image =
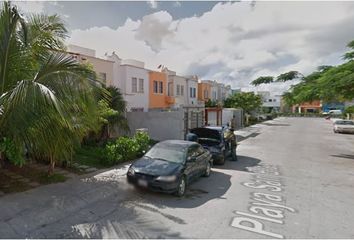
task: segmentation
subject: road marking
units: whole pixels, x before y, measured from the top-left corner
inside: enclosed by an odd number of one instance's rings
[[[278,167],[273,165],[265,164],[261,164],[255,167],[249,168],[247,169],[254,174],[252,176],[252,181],[241,183],[244,187],[258,190],[259,191],[269,191],[267,192],[252,192],[250,197],[251,201],[248,210],[252,213],[248,213],[239,211],[234,211],[235,217],[232,218],[231,226],[240,229],[276,238],[284,238],[283,235],[266,230],[270,226],[267,226],[265,221],[277,224],[284,224],[285,214],[286,210],[293,213],[297,211],[293,208],[289,207],[285,205],[286,199],[280,195],[284,190],[285,185],[282,182],[280,178],[281,175]]]
[[[256,218],[272,222],[280,224],[283,224],[283,221],[270,218],[257,215],[246,213],[238,211],[234,211],[235,214],[237,214],[250,217]]]

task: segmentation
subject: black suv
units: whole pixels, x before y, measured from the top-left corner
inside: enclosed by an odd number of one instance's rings
[[[197,128],[191,129],[188,137],[187,135],[188,140],[192,140],[190,136],[195,135],[196,137],[195,141],[202,145],[205,149],[209,150],[212,155],[213,163],[219,164],[223,165],[227,157],[231,156],[233,161],[237,160],[236,150],[237,144],[236,136],[233,130],[227,126],[223,127],[219,126],[205,126],[207,127]]]

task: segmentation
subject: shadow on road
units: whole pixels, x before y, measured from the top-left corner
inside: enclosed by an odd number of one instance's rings
[[[70,182],[39,188],[34,190],[29,200],[28,193],[23,193],[19,201],[15,204],[12,198],[8,197],[8,201],[4,201],[3,208],[9,209],[15,209],[16,205],[23,202],[26,210],[10,216],[5,224],[12,225],[17,234],[7,233],[0,229],[1,236],[12,238],[182,238],[184,234],[171,228],[171,223],[181,225],[187,224],[183,216],[175,214],[177,209],[190,209],[199,207],[210,201],[227,201],[225,194],[231,187],[231,179],[234,171],[241,171],[248,172],[248,167],[256,166],[261,160],[244,156],[238,156],[238,161],[226,161],[225,165],[213,168],[210,178],[201,178],[189,186],[185,197],[179,198],[170,194],[155,193],[148,191],[137,191],[126,184],[125,177],[112,174],[101,174],[78,181],[74,180]],[[42,201],[32,202],[39,197]],[[36,221],[29,220],[36,215]],[[20,223],[27,223],[25,229]]]
[[[272,123],[262,122],[264,123],[260,123],[258,124],[269,126],[290,126],[292,125],[288,124],[283,123],[285,124],[277,123]]]
[[[209,201],[213,199],[223,199],[222,195],[223,196],[231,186],[231,176],[227,174],[217,171],[212,171],[211,177],[207,178],[201,178],[194,182],[189,185],[186,193],[184,197],[180,198],[170,194],[159,193],[151,192],[147,190],[138,190],[137,193],[140,196],[135,200],[131,202],[140,208],[143,203],[151,204],[155,205],[154,209],[150,208],[145,210],[149,210],[157,213],[160,211],[157,209],[163,209],[167,207],[172,208],[194,208],[200,206]],[[176,221],[183,224],[183,221],[179,221]]]
[[[161,215],[160,209],[169,208],[194,208],[202,205],[211,200],[216,200],[226,201],[224,195],[231,186],[232,171],[239,171],[250,172],[249,168],[257,166],[261,161],[261,160],[255,158],[244,156],[238,156],[238,161],[231,161],[228,159],[224,165],[218,165],[214,166],[211,176],[208,178],[201,178],[189,186],[185,197],[181,198],[168,194],[156,193],[145,190],[138,190],[136,193],[140,196],[135,199],[131,203],[136,206]],[[176,219],[173,217],[174,221],[180,224],[184,224],[184,221],[180,219]],[[171,220],[171,216],[163,216],[170,220]],[[148,208],[141,205],[148,204]],[[220,170],[228,170],[227,173]]]
[[[251,133],[253,134],[249,134],[249,135],[245,137],[240,135],[236,135],[237,141],[238,142],[244,141],[245,140],[251,137],[257,137],[257,136],[261,134],[259,133]]]
[[[239,156],[237,161],[227,161],[225,165],[219,167],[220,166],[216,166],[218,167],[221,169],[227,169],[239,171],[250,172],[249,169],[249,168],[257,166],[261,161],[259,159],[241,155]]]
[[[344,154],[340,154],[336,155],[330,155],[333,157],[342,158],[353,159],[354,161],[354,155]]]

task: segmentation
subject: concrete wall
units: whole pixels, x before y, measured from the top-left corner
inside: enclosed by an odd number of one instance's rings
[[[224,126],[228,124],[233,118],[233,116],[235,116],[235,120],[236,129],[239,129],[243,127],[244,126],[243,117],[243,111],[242,109],[228,108],[222,108],[221,126]],[[217,124],[217,113],[213,111],[209,111],[208,114],[208,124],[211,126],[216,126]]]
[[[68,47],[68,51],[71,52],[78,53],[88,56],[95,57],[96,53],[97,52],[93,49],[91,49],[75,45],[71,44],[69,44]]]
[[[166,112],[159,112],[155,111],[149,112],[128,112],[127,117],[131,131],[131,135],[135,133],[136,129],[147,128],[149,134],[152,139],[162,141],[162,140],[175,139],[184,140],[184,113],[183,109],[178,111]]]
[[[228,123],[232,120],[233,116],[235,116],[235,121],[236,129],[238,129],[243,128],[244,124],[244,120],[243,111],[242,109],[226,108],[224,108],[222,114],[222,125],[226,125]]]

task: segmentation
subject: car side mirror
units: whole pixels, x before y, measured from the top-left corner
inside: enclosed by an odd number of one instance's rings
[[[187,160],[187,162],[192,162],[196,161],[196,157],[188,157]]]

